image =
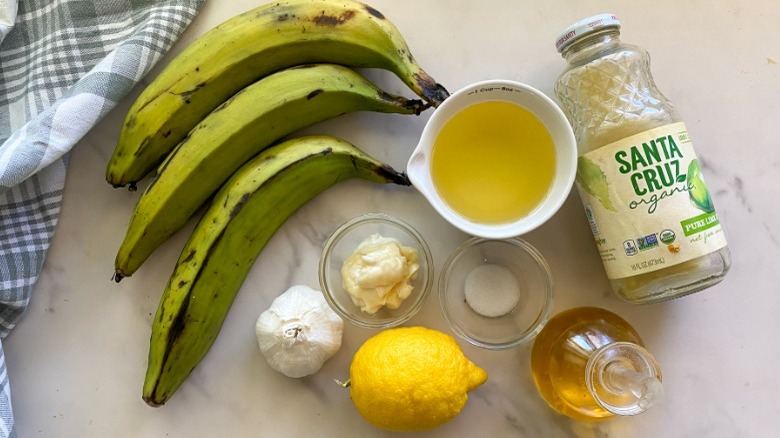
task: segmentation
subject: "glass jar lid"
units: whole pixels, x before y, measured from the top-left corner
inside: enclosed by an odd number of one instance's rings
[[[609,27],[620,28],[620,20],[613,14],[605,13],[586,18],[575,23],[566,28],[556,39],[556,48],[559,53],[567,46],[576,40],[595,31]]]

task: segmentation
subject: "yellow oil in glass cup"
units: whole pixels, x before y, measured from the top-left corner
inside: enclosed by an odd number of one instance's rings
[[[452,94],[433,114],[426,125],[420,140],[407,165],[407,172],[413,184],[444,219],[468,234],[485,238],[506,238],[518,236],[537,228],[557,212],[570,192],[576,172],[576,144],[571,127],[559,107],[545,94],[525,84],[503,80],[491,80],[470,85]]]

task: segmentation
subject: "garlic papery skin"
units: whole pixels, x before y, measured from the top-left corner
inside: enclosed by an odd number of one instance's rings
[[[275,370],[289,377],[298,378],[316,373],[326,361],[337,353],[341,346],[343,327],[343,320],[330,308],[321,292],[302,285],[297,285],[290,288],[275,299],[270,307],[261,314],[256,322],[255,331],[259,347],[269,365]]]

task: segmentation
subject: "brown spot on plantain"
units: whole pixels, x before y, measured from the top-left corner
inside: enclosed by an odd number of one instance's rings
[[[398,55],[402,58],[406,58],[407,61],[411,64],[416,64],[416,61],[409,49],[403,49],[403,48],[398,50]]]
[[[136,119],[135,114],[130,114],[125,121],[124,125],[125,129],[129,130],[134,128],[136,121]]]
[[[371,15],[381,20],[385,20],[385,16],[379,11],[368,5],[364,5],[367,12]]]
[[[229,216],[231,219],[235,217],[241,210],[251,196],[251,193],[243,193],[239,201],[235,204],[230,212]]]
[[[342,12],[339,16],[327,15],[323,12],[320,16],[315,17],[313,21],[315,25],[336,27],[334,26],[340,25],[352,19],[355,15],[355,11],[349,10]]]
[[[180,82],[188,79],[190,74],[183,74],[173,83],[170,86],[163,90],[161,90],[147,97],[143,101],[135,110],[135,114],[140,114],[144,112],[145,108],[149,105],[155,102],[163,95],[167,93],[176,94],[170,91],[170,90],[174,89]],[[138,103],[145,93],[144,91],[137,102],[133,104],[134,108]]]
[[[181,262],[186,263],[192,260],[196,254],[198,252],[194,249],[191,249],[188,254],[186,258]]]
[[[196,93],[199,90],[207,84],[205,82],[201,82],[196,85],[191,89],[181,92],[175,93],[177,92],[170,92],[173,94],[177,95],[182,98],[185,102],[189,104],[190,102],[190,97]]]
[[[144,153],[151,141],[151,137],[150,136],[146,136],[141,142],[137,149],[134,151],[133,155],[137,157]]]

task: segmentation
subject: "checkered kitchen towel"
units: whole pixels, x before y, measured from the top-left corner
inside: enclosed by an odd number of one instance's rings
[[[17,0],[0,0],[0,337],[5,337],[18,321],[29,300],[31,291],[39,274],[57,222],[65,179],[68,152],[150,69],[170,47],[195,16],[204,0]],[[0,342],[0,437],[15,436],[8,380],[2,347]]]

